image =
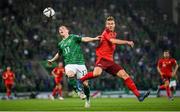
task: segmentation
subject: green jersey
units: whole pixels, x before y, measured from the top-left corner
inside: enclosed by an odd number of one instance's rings
[[[176,79],[175,75],[174,77],[171,78],[171,81],[175,81]]]
[[[83,53],[80,45],[81,41],[81,37],[77,36],[78,35],[71,34],[70,36],[65,39],[64,39],[58,43],[58,46],[59,54],[62,55],[65,63],[65,65],[70,64],[81,64],[79,65],[85,64]]]

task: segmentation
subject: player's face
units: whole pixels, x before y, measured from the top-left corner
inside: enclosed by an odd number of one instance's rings
[[[66,35],[68,35],[69,31],[65,26],[61,26],[59,29],[59,34],[64,37]]]
[[[7,71],[10,71],[12,69],[9,67],[7,67]]]
[[[59,63],[58,65],[59,67],[63,67],[63,63]]]
[[[164,54],[163,54],[165,58],[169,58],[170,56],[169,52],[164,52]]]
[[[106,21],[106,28],[110,30],[110,31],[114,31],[115,27],[115,21],[113,20],[109,20],[111,21]]]

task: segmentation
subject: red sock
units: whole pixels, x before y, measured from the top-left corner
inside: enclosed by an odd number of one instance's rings
[[[9,97],[11,94],[11,90],[7,90],[6,95]]]
[[[166,92],[168,97],[172,96],[171,95],[171,91],[169,86],[170,85],[166,86]]]
[[[136,86],[131,78],[130,77],[128,78],[125,80],[124,79],[125,84],[134,94],[135,95],[138,97],[139,95],[140,97],[140,95],[139,91],[138,91]]]
[[[59,94],[62,98],[62,89],[59,89]]]
[[[59,90],[57,89],[56,88],[56,87],[53,89],[52,96],[55,96],[57,91]]]
[[[79,79],[83,82],[88,79],[95,78],[93,75],[93,72],[88,72],[86,75]]]
[[[158,88],[163,89],[167,88],[164,86],[166,85],[162,85]]]

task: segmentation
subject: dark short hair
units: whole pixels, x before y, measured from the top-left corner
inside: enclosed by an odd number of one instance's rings
[[[167,49],[162,52],[169,52],[170,54],[170,50]]]
[[[66,27],[68,31],[69,30],[70,32],[70,27],[67,25],[60,25],[59,29],[61,27]]]

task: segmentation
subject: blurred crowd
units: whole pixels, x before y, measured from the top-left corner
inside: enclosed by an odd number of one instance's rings
[[[171,18],[167,14],[162,12],[156,7],[156,3],[151,0],[105,0],[107,1],[99,0],[88,0],[84,1],[80,0],[55,0],[51,1],[47,0],[43,0],[39,1],[35,0],[6,0],[0,1],[0,10],[1,8],[0,17],[0,42],[1,40],[0,49],[0,73],[1,75],[6,66],[11,66],[16,75],[16,91],[45,91],[49,90],[47,85],[50,79],[42,79],[32,72],[32,60],[40,62],[52,57],[57,51],[57,44],[61,39],[58,34],[58,25],[67,25],[71,28],[71,33],[77,34],[83,36],[87,36],[94,37],[98,35],[103,31],[105,18],[110,15],[115,17],[116,21],[116,29],[119,39],[126,39],[135,41],[135,46],[133,49],[128,46],[118,46],[114,58],[116,62],[124,67],[132,77],[140,90],[145,90],[149,88],[156,89],[159,82],[159,75],[156,69],[157,59],[161,56],[164,49],[168,49],[171,51],[173,57],[180,61],[180,46],[177,45],[180,41],[180,29],[178,25],[174,24]],[[90,81],[91,83],[91,89],[97,90],[125,90],[122,81],[104,72],[101,77]],[[86,60],[86,64],[89,71],[93,69],[95,58],[95,49],[98,43],[90,43],[86,44],[82,44],[82,46]],[[53,7],[56,13],[56,15],[52,18],[45,17],[42,13],[43,9],[49,6]],[[4,91],[3,82],[0,85],[0,91]],[[36,83],[40,81],[41,83]]]

